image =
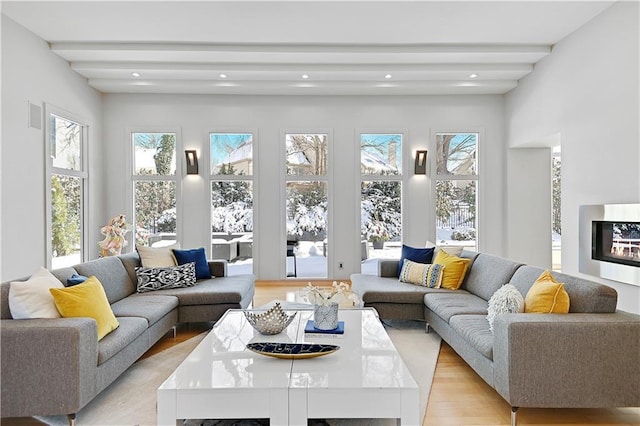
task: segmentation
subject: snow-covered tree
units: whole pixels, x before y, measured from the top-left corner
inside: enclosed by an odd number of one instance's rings
[[[249,232],[253,231],[253,203],[251,187],[251,183],[247,181],[237,180],[232,181],[228,180],[212,181],[212,232]],[[219,174],[226,175],[236,175],[236,171],[233,165],[222,165]]]

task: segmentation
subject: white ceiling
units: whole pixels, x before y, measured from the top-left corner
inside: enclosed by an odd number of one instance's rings
[[[87,78],[91,86],[105,93],[333,94],[503,94],[517,86],[518,80],[532,71],[535,63],[551,53],[554,44],[580,27],[611,5],[615,1],[357,1],[220,1],[146,1],[132,2],[110,1],[1,1],[2,12],[50,43],[52,51],[69,61],[73,69]]]

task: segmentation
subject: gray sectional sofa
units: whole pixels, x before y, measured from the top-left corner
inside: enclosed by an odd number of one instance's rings
[[[570,298],[570,312],[566,314],[517,313],[497,315],[492,332],[486,319],[489,298],[504,284],[512,283],[524,297],[543,270],[491,255],[464,251],[461,256],[473,260],[460,290],[453,290],[428,288],[399,282],[397,276],[398,260],[380,260],[378,275],[355,274],[351,275],[352,289],[363,299],[365,306],[376,307],[382,319],[413,319],[426,321],[428,330],[432,328],[491,386],[511,405],[513,425],[518,407],[569,408],[640,407],[640,316],[616,310],[617,292],[610,287],[566,274],[554,273],[555,278],[564,284]]]
[[[179,323],[217,321],[229,308],[248,308],[254,296],[254,275],[227,276],[227,265],[225,261],[209,261],[209,268],[214,278],[200,281],[193,287],[161,290],[137,294],[135,266],[141,266],[137,252],[120,256],[103,258],[51,272],[64,283],[74,273],[86,276],[95,275],[102,284],[112,309],[120,325],[117,329],[98,341],[95,320],[88,318],[69,318],[13,320],[9,311],[8,298],[10,282],[0,284],[0,362],[1,384],[0,404],[2,417],[17,417],[41,415],[67,415],[73,425],[76,413],[117,378],[156,342]]]

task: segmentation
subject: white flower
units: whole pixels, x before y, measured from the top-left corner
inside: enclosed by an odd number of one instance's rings
[[[306,298],[308,302],[317,305],[322,305],[327,306],[333,303],[338,303],[338,304],[347,299],[352,301],[355,305],[359,305],[360,301],[359,297],[351,291],[348,284],[341,282],[339,283],[334,280],[331,287],[321,287],[315,286],[310,283],[301,291],[302,296]]]

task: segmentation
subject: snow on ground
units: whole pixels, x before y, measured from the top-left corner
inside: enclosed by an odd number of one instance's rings
[[[327,278],[327,258],[323,254],[322,242],[317,242],[301,241],[296,249],[297,278]],[[385,258],[399,259],[401,250],[401,242],[386,242],[383,250],[374,250],[369,244],[369,258],[361,263],[361,273],[377,275],[377,267],[378,259]],[[245,259],[229,263],[228,268],[230,275],[247,274],[253,273],[253,259]],[[293,259],[289,257],[287,260],[287,271],[292,273],[293,267]]]

